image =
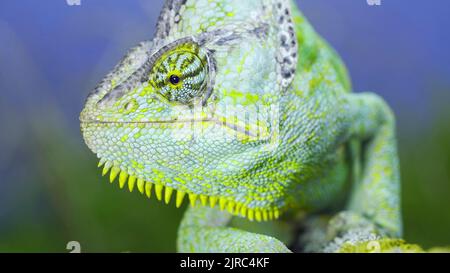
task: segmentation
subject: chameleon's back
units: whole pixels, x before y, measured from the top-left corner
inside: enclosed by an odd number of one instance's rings
[[[316,32],[308,21],[301,12],[293,0],[291,3],[292,16],[295,26],[295,30],[298,42],[298,55],[301,56],[298,60],[297,69],[297,75],[310,71],[314,63],[319,62],[327,63],[332,66],[332,68],[336,74],[338,82],[342,84],[344,92],[349,92],[351,89],[351,84],[349,75],[345,66],[341,58],[329,44]]]

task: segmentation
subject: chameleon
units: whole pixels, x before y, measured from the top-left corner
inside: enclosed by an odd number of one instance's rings
[[[117,180],[120,188],[136,189],[147,197],[155,196],[160,201],[180,207],[185,203],[189,204],[178,229],[177,252],[277,252],[310,251],[338,252],[349,247],[347,243],[366,242],[388,238],[400,238],[402,234],[399,163],[397,153],[395,116],[389,106],[380,96],[370,92],[353,92],[349,74],[339,55],[314,29],[292,0],[167,0],[162,8],[153,39],[142,42],[130,50],[114,69],[90,92],[80,115],[81,132],[87,146],[98,157],[103,176],[108,174],[111,183]],[[289,239],[281,239],[284,233],[291,234]],[[284,229],[279,226],[302,227]]]

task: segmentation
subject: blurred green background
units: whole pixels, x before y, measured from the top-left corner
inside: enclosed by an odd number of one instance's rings
[[[130,47],[142,40],[151,38],[162,1],[87,1],[81,0],[81,6],[68,6],[64,0],[37,1],[27,0],[20,1],[4,0],[0,4],[0,252],[66,252],[66,243],[73,240],[81,242],[82,251],[93,252],[107,251],[112,252],[174,252],[176,233],[183,210],[145,198],[136,192],[126,193],[115,184],[111,186],[100,174],[95,157],[86,147],[79,132],[78,114],[88,93]],[[450,97],[449,18],[450,2],[445,0],[425,1],[383,1],[380,7],[369,7],[364,0],[298,0],[299,6],[317,29],[338,51],[348,65],[356,90],[373,90],[385,98],[392,107],[397,116],[403,193],[402,198],[404,215],[405,237],[408,241],[421,244],[425,247],[450,245]]]

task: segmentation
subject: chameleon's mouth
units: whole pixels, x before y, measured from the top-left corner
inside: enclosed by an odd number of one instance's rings
[[[99,125],[104,124],[115,124],[135,126],[152,126],[156,127],[159,126],[164,127],[162,126],[190,125],[199,124],[203,126],[213,125],[217,125],[233,133],[238,139],[250,141],[265,140],[269,139],[270,133],[267,126],[259,124],[247,124],[230,118],[218,117],[210,117],[212,118],[198,119],[181,119],[159,120],[131,121],[115,121],[91,120],[80,119],[81,124],[95,124]],[[260,121],[259,123],[264,123]]]
[[[236,201],[229,197],[211,196],[181,191],[165,185],[144,180],[135,176],[130,175],[125,171],[104,160],[100,160],[98,167],[103,167],[102,175],[104,176],[109,172],[109,179],[111,184],[118,178],[120,188],[124,188],[126,184],[131,193],[136,187],[140,193],[143,194],[149,198],[151,198],[153,190],[157,200],[162,201],[167,204],[169,204],[175,195],[175,205],[177,208],[181,207],[186,196],[188,197],[190,205],[194,208],[196,205],[209,206],[213,208],[217,206],[222,210],[227,210],[230,214],[247,218],[251,221],[264,221],[273,220],[279,218],[280,212],[279,208],[266,208],[262,209],[258,208],[251,208],[244,204]]]

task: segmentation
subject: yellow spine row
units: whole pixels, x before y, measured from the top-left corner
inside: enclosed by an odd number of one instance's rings
[[[118,176],[119,180],[119,187],[123,188],[128,181],[128,188],[131,193],[136,186],[140,194],[145,194],[149,199],[152,194],[152,188],[154,188],[156,198],[160,201],[164,200],[165,204],[169,204],[173,193],[176,191],[175,204],[178,209],[182,205],[186,192],[175,190],[171,187],[156,183],[157,184],[129,175],[124,171],[108,162],[100,161],[98,166],[100,167],[104,165],[102,175],[105,176],[110,171],[109,179],[112,184]],[[246,207],[245,205],[223,197],[210,196],[188,193],[188,198],[191,206],[194,207],[198,199],[203,207],[208,205],[212,208],[219,204],[219,208],[222,210],[226,210],[233,215],[239,215],[247,218],[251,221],[266,221],[279,218],[280,213],[278,209],[254,209]]]

